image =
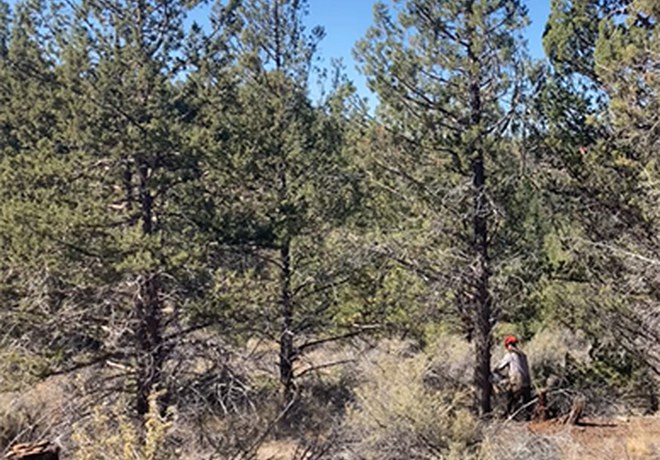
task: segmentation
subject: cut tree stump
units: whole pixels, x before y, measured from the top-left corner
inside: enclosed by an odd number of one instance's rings
[[[17,460],[59,460],[59,447],[48,441],[43,441],[38,443],[27,443],[14,445],[5,456],[6,459]]]
[[[574,399],[572,405],[571,409],[569,414],[565,417],[564,424],[576,425],[578,423],[584,412],[586,401],[583,396],[579,396]]]
[[[549,416],[547,408],[547,388],[537,390],[537,401],[534,407],[532,416],[532,420],[539,421],[543,421],[548,420]]]

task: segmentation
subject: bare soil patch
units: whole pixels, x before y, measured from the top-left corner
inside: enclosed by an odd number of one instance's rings
[[[660,460],[660,417],[641,416],[612,419],[585,418],[576,425],[566,425],[557,421],[533,422],[528,425],[528,429],[531,433],[548,436],[556,435],[569,437],[572,442],[564,443],[564,459],[570,460]]]

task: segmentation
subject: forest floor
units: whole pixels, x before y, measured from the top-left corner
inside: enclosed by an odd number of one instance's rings
[[[525,423],[519,422],[509,423],[506,432],[509,439],[516,438],[518,432],[520,441],[527,444],[519,453],[526,452],[530,459],[558,460],[660,460],[660,417],[623,417],[611,419],[591,418],[583,418],[578,425],[566,425],[557,420]],[[290,460],[298,458],[296,441],[279,440],[265,443],[256,455],[259,460]],[[524,458],[515,454],[516,448],[512,445],[510,450],[511,458]],[[559,450],[547,448],[548,444],[559,446]]]
[[[217,458],[218,445],[231,458],[251,458],[255,460],[310,460],[325,452],[324,458],[407,459],[400,454],[411,446],[417,449],[416,458],[441,458],[436,450],[424,450],[429,443],[418,435],[431,431],[438,439],[456,441],[442,452],[445,458],[480,460],[660,460],[660,415],[599,418],[591,415],[597,410],[624,411],[643,410],[623,404],[610,406],[586,406],[585,414],[577,425],[563,424],[561,420],[525,422],[505,420],[502,397],[494,399],[494,416],[489,422],[481,422],[467,413],[470,401],[454,403],[462,388],[469,388],[471,347],[459,338],[440,341],[438,347],[422,352],[403,342],[382,341],[376,346],[357,344],[320,348],[306,356],[304,363],[309,366],[352,360],[357,364],[327,369],[305,382],[301,408],[302,422],[290,430],[272,430],[270,423],[280,410],[277,381],[277,350],[257,344],[249,348],[249,353],[236,352],[238,375],[252,376],[254,403],[245,409],[228,415],[206,401],[189,397],[175,407],[175,417],[167,419],[168,433],[157,431],[164,441],[164,458],[188,459]],[[20,390],[0,392],[0,452],[11,444],[46,439],[60,442],[67,459],[113,460],[122,458],[127,449],[137,452],[144,448],[130,428],[140,422],[128,415],[129,399],[115,394],[95,406],[97,382],[114,377],[114,369],[86,369],[74,375],[55,376],[34,385],[24,383]],[[566,415],[566,407],[576,392],[564,392],[551,402],[552,414]],[[425,398],[433,394],[443,397],[431,407]],[[447,423],[445,414],[468,414]],[[256,446],[243,440],[258,441],[268,432],[263,444]],[[215,386],[200,386],[201,390],[216,392]],[[445,380],[427,380],[430,376],[445,375]],[[542,350],[554,350],[544,338]],[[9,372],[0,376],[8,379],[13,375]],[[543,358],[557,363],[559,358]],[[124,428],[117,434],[118,422]],[[250,450],[240,451],[247,444]]]
[[[533,434],[551,439],[556,438],[565,441],[560,443],[562,447],[562,459],[569,460],[660,460],[660,417],[654,416],[637,416],[635,417],[622,417],[613,419],[591,418],[581,419],[579,424],[568,426],[553,420],[544,422],[532,422],[527,425],[527,429]]]

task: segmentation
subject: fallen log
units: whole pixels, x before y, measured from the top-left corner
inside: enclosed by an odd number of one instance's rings
[[[43,441],[36,443],[23,443],[14,445],[5,456],[6,459],[17,460],[59,460],[59,447],[49,441]]]

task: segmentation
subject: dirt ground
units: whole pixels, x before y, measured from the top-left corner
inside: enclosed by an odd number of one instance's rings
[[[563,455],[565,460],[660,460],[660,417],[628,417],[615,419],[582,419],[578,425],[572,426],[563,425],[555,421],[541,422],[533,422],[528,425],[528,430],[534,434],[552,437],[562,437],[567,441],[562,443]]]
[[[508,429],[518,432],[526,430],[531,437],[543,438],[561,447],[561,460],[660,460],[660,417],[627,417],[629,418],[605,419],[585,418],[577,425],[565,425],[555,420],[543,422],[515,423]],[[257,456],[258,460],[288,460],[296,458],[296,443],[291,440],[270,442],[264,445],[259,451]],[[539,451],[531,453],[536,449],[532,448],[530,453],[533,458],[559,458],[554,455],[547,456]],[[510,452],[515,449],[506,449]],[[525,458],[518,455],[516,458]]]

